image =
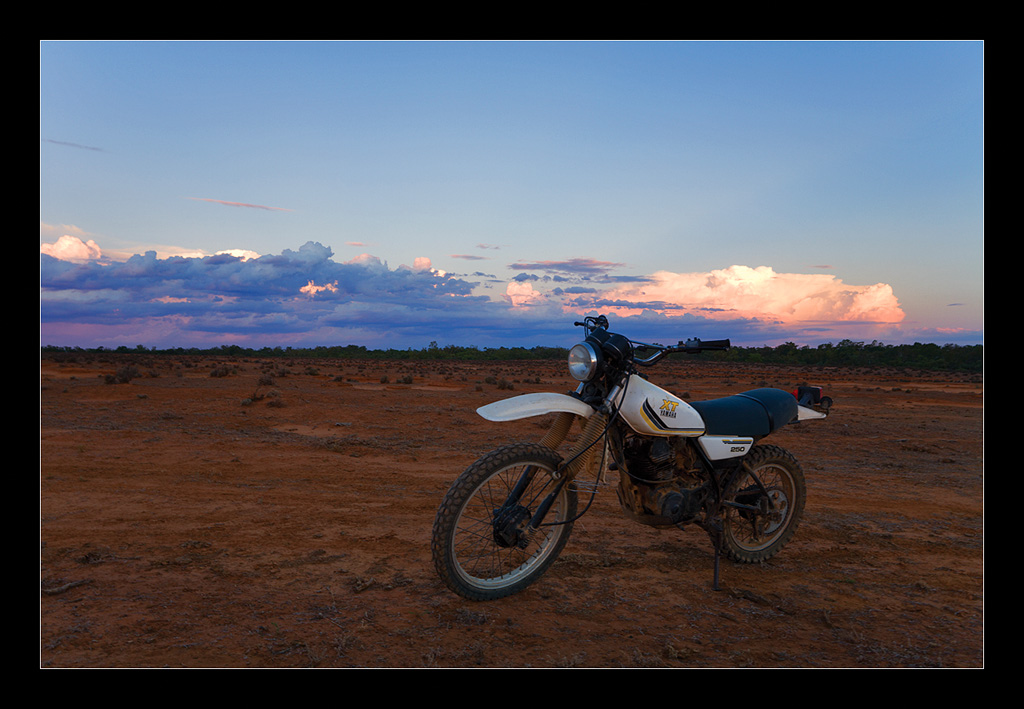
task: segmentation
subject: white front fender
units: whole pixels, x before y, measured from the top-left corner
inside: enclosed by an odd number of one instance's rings
[[[560,412],[568,412],[585,418],[590,416],[593,412],[592,407],[576,398],[567,395],[554,393],[534,393],[522,395],[488,404],[477,409],[477,413],[487,420],[499,422],[516,420],[539,415]]]

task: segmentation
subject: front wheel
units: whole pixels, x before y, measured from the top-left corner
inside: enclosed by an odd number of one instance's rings
[[[440,505],[433,528],[431,549],[436,570],[444,583],[455,593],[472,600],[492,600],[517,593],[540,577],[556,559],[568,540],[577,511],[577,494],[572,483],[565,483],[555,494],[556,480],[554,474],[561,462],[560,456],[548,447],[533,444],[512,444],[487,454],[463,472],[453,484]],[[539,506],[546,501],[552,503],[542,523],[535,531],[530,523]]]
[[[803,512],[806,495],[806,485],[802,469],[792,454],[777,445],[754,446],[745,461],[747,465],[736,473],[727,486],[724,499],[722,549],[727,557],[737,562],[752,563],[767,560],[779,552],[795,533]]]

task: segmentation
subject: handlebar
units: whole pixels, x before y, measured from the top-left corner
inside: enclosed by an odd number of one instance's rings
[[[703,341],[698,338],[694,338],[686,341],[681,341],[675,346],[650,345],[645,343],[633,342],[638,349],[653,349],[658,350],[652,355],[644,359],[634,357],[634,363],[644,366],[650,366],[666,356],[675,353],[680,353],[694,354],[705,351],[716,351],[730,349],[730,339]]]
[[[680,341],[674,346],[667,346],[643,343],[630,340],[635,349],[651,349],[656,350],[654,354],[644,359],[633,357],[634,363],[645,366],[651,365],[670,354],[677,353],[684,353],[693,354],[705,351],[717,351],[729,349],[731,345],[729,339],[703,341],[698,338],[694,338],[684,341]],[[587,316],[583,322],[575,322],[574,326],[583,326],[589,334],[592,330],[609,328],[607,316],[601,315],[596,317]]]
[[[573,326],[581,326],[585,328],[589,334],[592,330],[600,328],[607,329],[609,324],[607,317],[602,315],[596,317],[586,316],[583,322],[575,322]]]
[[[725,350],[730,348],[731,344],[729,339],[703,341],[698,338],[694,338],[683,343],[681,340],[677,348],[683,348],[683,351],[690,352],[696,352],[712,350]]]

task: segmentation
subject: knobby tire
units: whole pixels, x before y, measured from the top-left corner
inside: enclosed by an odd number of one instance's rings
[[[503,504],[510,491],[524,471],[532,467],[538,469],[533,482],[514,509],[521,519],[527,519],[554,484],[553,474],[562,462],[560,456],[550,448],[538,444],[522,443],[501,447],[479,459],[463,472],[452,485],[439,507],[432,532],[431,550],[436,570],[445,585],[459,595],[472,600],[491,600],[518,593],[541,577],[556,559],[568,541],[577,511],[577,493],[571,483],[564,486],[541,527],[528,539],[523,535],[521,545],[500,542],[495,532],[495,517],[508,510]]]
[[[802,517],[806,496],[805,478],[801,467],[793,455],[783,448],[772,445],[757,445],[748,454],[746,461],[768,492],[767,499],[747,472],[741,468],[727,485],[724,499],[750,506],[761,506],[766,512],[755,512],[724,506],[722,551],[728,558],[741,563],[755,563],[764,561],[776,555],[792,538]]]

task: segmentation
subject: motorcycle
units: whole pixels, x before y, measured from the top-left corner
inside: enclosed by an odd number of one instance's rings
[[[575,522],[589,509],[598,490],[608,485],[607,472],[618,471],[617,497],[625,516],[639,523],[660,528],[699,526],[707,532],[714,548],[714,589],[719,589],[719,557],[742,563],[759,563],[776,555],[794,535],[804,510],[806,487],[803,470],[793,455],[783,448],[760,441],[791,422],[825,418],[833,402],[816,387],[801,387],[794,393],[763,387],[727,397],[690,403],[648,381],[638,368],[651,366],[668,355],[729,349],[730,340],[703,341],[693,339],[670,346],[640,343],[611,331],[604,315],[574,323],[584,328],[586,337],[568,351],[568,370],[580,384],[571,394],[539,393],[521,395],[482,406],[476,411],[488,421],[503,422],[554,413],[552,426],[537,443],[514,443],[497,448],[472,464],[454,481],[438,508],[432,531],[431,551],[436,570],[446,587],[469,600],[492,600],[518,593],[541,577],[555,561],[567,543]],[[580,495],[591,495],[581,512]],[[578,422],[580,430],[573,441],[569,435]],[[558,450],[569,438],[569,446],[563,455]]]

